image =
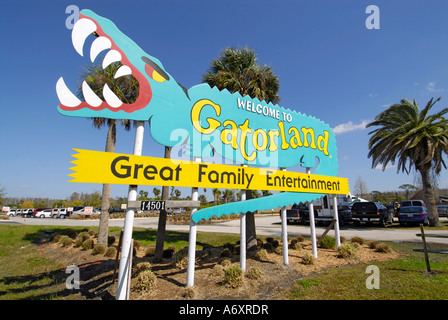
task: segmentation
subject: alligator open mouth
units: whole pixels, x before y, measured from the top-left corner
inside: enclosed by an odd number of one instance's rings
[[[82,84],[82,93],[85,101],[82,101],[68,89],[62,77],[57,81],[56,87],[56,91],[61,104],[59,106],[62,111],[74,111],[86,108],[97,111],[107,109],[113,112],[123,111],[129,113],[142,109],[148,105],[152,97],[152,92],[150,84],[143,74],[131,63],[124,52],[117,46],[112,37],[106,34],[96,20],[90,17],[80,14],[80,18],[74,26],[72,32],[72,42],[76,51],[82,56],[84,44],[88,36],[93,34],[98,37],[91,43],[90,54],[90,58],[93,63],[98,55],[105,50],[109,50],[102,61],[102,68],[104,69],[112,63],[119,61],[122,65],[114,75],[115,79],[122,76],[132,75],[139,82],[139,95],[137,99],[134,103],[129,104],[122,102],[106,83],[103,88],[103,94],[104,100],[97,96],[84,80]]]

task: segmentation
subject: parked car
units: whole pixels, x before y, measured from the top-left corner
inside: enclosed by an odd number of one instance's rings
[[[386,224],[393,224],[393,214],[386,208],[384,204],[377,202],[357,202],[353,204],[351,209],[352,217],[353,222],[358,225],[362,222],[370,223],[373,222],[379,222],[381,226],[386,226]]]
[[[16,216],[16,209],[10,209],[8,213],[5,215],[10,216]]]
[[[441,205],[437,206],[437,211],[439,215],[439,217],[442,216],[448,217],[448,205]]]
[[[32,213],[34,209],[19,209],[21,210],[20,215],[22,215],[24,217],[31,217]]]
[[[400,208],[411,206],[421,206],[426,207],[426,205],[424,201],[422,200],[404,200],[400,202]]]
[[[52,209],[44,209],[40,211],[37,211],[35,214],[36,219],[37,218],[47,218],[51,217],[52,211]]]
[[[309,209],[307,205],[302,203],[298,203],[300,204],[296,204],[292,205],[291,209],[287,210],[286,211],[286,216],[287,224],[294,222],[305,224],[308,221],[309,217]]]
[[[419,224],[422,223],[428,227],[429,223],[427,211],[426,207],[422,206],[406,206],[408,207],[402,207],[398,216],[398,217],[400,225],[404,225],[410,223],[415,223]]]
[[[51,208],[36,208],[36,210],[35,208],[31,214],[31,217],[34,217],[32,218],[36,217],[36,214],[41,211],[46,209],[50,209],[51,211]]]

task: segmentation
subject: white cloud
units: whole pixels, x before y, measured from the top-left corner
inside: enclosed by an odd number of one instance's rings
[[[371,121],[365,120],[364,120],[359,124],[355,124],[351,121],[348,122],[343,124],[340,124],[333,128],[333,132],[336,134],[339,134],[353,131],[358,130],[362,130],[366,128],[366,125]]]
[[[397,166],[395,165],[390,164],[392,163],[388,163],[385,169],[385,170],[389,169],[394,168]],[[378,164],[374,169],[375,170],[382,170],[382,164]]]
[[[427,87],[425,87],[427,91],[432,92],[441,92],[445,90],[443,89],[439,89],[435,88],[437,82],[435,81],[431,82],[430,82],[425,86]]]

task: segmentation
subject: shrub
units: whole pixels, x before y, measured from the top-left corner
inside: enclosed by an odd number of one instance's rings
[[[302,245],[303,244],[300,244],[298,239],[294,239],[290,241],[292,242],[291,243],[289,247],[289,248],[295,250],[299,250],[303,248]]]
[[[263,241],[261,239],[257,239],[257,247],[262,247],[263,245]]]
[[[314,255],[310,253],[306,253],[304,257],[302,259],[302,263],[305,265],[314,265],[316,259],[315,259]]]
[[[283,253],[283,247],[281,246],[277,246],[275,249],[275,253],[279,255],[282,255]]]
[[[91,230],[89,232],[88,230],[88,234],[92,237],[95,237],[97,235],[95,231]]]
[[[270,237],[268,237],[267,239],[266,237],[266,242],[270,243],[274,241],[274,238]]]
[[[233,265],[225,269],[224,282],[228,287],[232,288],[236,288],[242,285],[244,281],[243,271],[242,270],[239,266],[240,265]]]
[[[117,251],[118,250],[114,247],[111,246],[106,249],[105,256],[108,257],[112,258],[116,256]]]
[[[77,235],[77,233],[73,230],[68,230],[67,232],[67,236],[71,238],[72,239],[76,239]]]
[[[379,243],[380,242],[372,240],[371,242],[370,240],[367,244],[370,249],[375,249],[376,247]]]
[[[108,236],[108,245],[111,246],[115,243],[116,239],[116,237],[112,235]]]
[[[83,241],[90,239],[90,236],[88,232],[82,232],[77,236],[80,237],[84,240]]]
[[[363,238],[359,237],[353,237],[351,240],[352,243],[358,243],[359,245],[363,245],[365,241]]]
[[[60,241],[61,235],[55,234],[56,235],[52,235],[52,241],[57,243],[58,242]]]
[[[173,257],[172,258],[172,266],[173,266],[179,269],[183,269],[187,268],[188,262],[188,246],[187,246],[182,249],[174,253]]]
[[[157,278],[155,274],[153,272],[149,270],[145,270],[138,274],[135,285],[134,284],[134,289],[140,293],[148,293],[152,290],[155,289],[157,282]]]
[[[85,240],[84,241],[83,237],[78,236],[75,241],[75,247],[79,247],[83,245],[82,244]]]
[[[102,254],[104,254],[106,250],[104,246],[101,245],[97,245],[93,248],[92,253],[93,255]]]
[[[337,257],[340,258],[345,258],[345,259],[354,257],[356,252],[354,245],[348,242],[344,242],[338,249],[338,253]]]
[[[146,250],[145,256],[154,256],[156,247],[155,248],[155,244],[151,244],[151,246],[150,244]]]
[[[67,247],[71,245],[73,242],[73,241],[70,237],[66,236],[61,236],[59,240],[59,242],[63,247]]]
[[[137,275],[144,271],[151,271],[151,264],[148,262],[141,262],[143,263],[139,263],[134,266],[134,271],[135,271]]]
[[[320,243],[320,247],[326,249],[333,249],[335,247],[336,243],[336,242],[335,238],[331,237],[332,236],[325,235],[321,242]]]
[[[277,248],[279,245],[279,244],[278,240],[274,240],[273,242],[272,240],[272,244],[273,248]]]
[[[134,240],[133,243],[133,247],[137,249],[137,250],[139,249],[141,245],[140,241],[136,240]]]
[[[391,248],[388,246],[384,244],[377,244],[375,248],[375,252],[387,253],[391,252]]]
[[[249,269],[246,274],[246,277],[253,280],[256,280],[261,278],[263,274],[262,270],[258,267],[253,267]]]
[[[89,239],[85,240],[82,244],[83,249],[88,250],[93,248],[93,241],[92,239]]]
[[[162,257],[166,259],[171,259],[173,257],[174,251],[173,249],[164,249],[162,253]]]
[[[272,244],[272,242],[267,242],[263,244],[263,249],[264,249],[268,252],[273,252],[274,248]]]
[[[221,251],[220,256],[222,258],[226,258],[231,256],[231,251],[227,248],[225,248]]]
[[[298,242],[302,242],[306,239],[302,236],[298,236],[297,238],[296,236],[296,238]]]
[[[266,249],[261,249],[257,251],[255,255],[255,259],[259,260],[260,261],[266,261],[270,260],[268,258],[268,253]]]

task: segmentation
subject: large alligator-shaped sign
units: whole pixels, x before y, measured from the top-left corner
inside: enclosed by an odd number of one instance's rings
[[[139,96],[134,103],[128,104],[121,101],[106,84],[103,89],[104,101],[97,96],[86,82],[82,83],[83,102],[67,88],[62,77],[57,81],[56,89],[60,102],[58,112],[66,116],[81,117],[100,117],[114,119],[126,119],[150,122],[150,132],[155,141],[166,146],[174,146],[185,145],[191,156],[205,159],[215,152],[234,163],[277,168],[287,168],[299,165],[312,169],[314,174],[336,176],[338,171],[337,149],[334,133],[328,125],[316,118],[275,105],[225,90],[221,91],[206,84],[200,84],[188,89],[179,84],[158,59],[144,52],[137,44],[118,29],[113,22],[100,16],[89,10],[82,10],[78,21],[72,30],[72,41],[75,49],[80,55],[84,55],[84,44],[88,36],[94,34],[97,38],[91,43],[90,56],[92,63],[100,53],[107,50],[102,63],[103,68],[114,62],[122,63],[114,77],[132,75],[139,83]],[[268,197],[239,202],[201,210],[196,213],[195,220],[199,220],[210,216],[275,208],[303,201],[311,201],[321,196],[320,194],[302,194],[285,192]]]

